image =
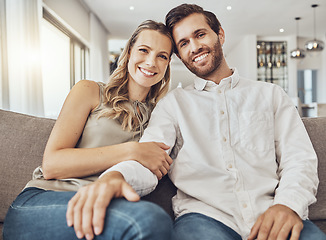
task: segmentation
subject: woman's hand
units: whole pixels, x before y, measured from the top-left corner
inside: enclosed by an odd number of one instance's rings
[[[109,172],[93,183],[79,189],[73,198],[69,201],[66,216],[68,226],[73,226],[77,237],[80,239],[84,237],[88,240],[94,238],[94,234],[99,236],[103,230],[106,210],[113,198],[125,197],[129,201],[137,201],[141,198],[138,195],[124,179],[121,173],[117,172]]]
[[[140,143],[137,143],[133,149],[134,156],[132,159],[137,161],[147,168],[156,175],[158,179],[160,179],[165,175],[166,175],[173,161],[172,159],[166,152],[170,147],[163,143],[159,142],[144,142]]]

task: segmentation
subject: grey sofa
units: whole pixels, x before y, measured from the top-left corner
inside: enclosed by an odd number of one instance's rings
[[[2,232],[3,223],[7,210],[11,203],[30,179],[33,171],[37,166],[41,164],[43,152],[48,138],[55,121],[52,119],[41,118],[7,111],[0,109],[0,177],[1,181],[0,188],[0,231]],[[319,159],[319,167],[318,167],[320,182],[317,198],[318,202],[310,207],[310,219],[314,221],[325,233],[326,231],[326,118],[304,118],[303,121],[309,134]],[[171,197],[175,194],[176,190],[174,186],[168,178],[164,177],[154,192],[143,198],[161,205],[173,218],[173,213],[171,207]],[[0,239],[3,238],[1,233]]]

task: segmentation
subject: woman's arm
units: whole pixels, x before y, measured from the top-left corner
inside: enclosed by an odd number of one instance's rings
[[[103,171],[119,162],[132,159],[138,161],[147,167],[157,175],[164,174],[168,171],[169,165],[172,161],[164,150],[168,149],[167,145],[156,143],[150,143],[146,145],[140,145],[136,142],[123,143],[115,145],[96,148],[75,148],[76,145],[82,133],[88,117],[91,111],[98,106],[100,100],[99,87],[96,83],[92,81],[82,80],[74,86],[68,95],[58,118],[52,131],[45,149],[42,166],[45,179],[58,179],[89,176]],[[158,159],[153,163],[152,159]],[[143,154],[144,150],[147,154]]]

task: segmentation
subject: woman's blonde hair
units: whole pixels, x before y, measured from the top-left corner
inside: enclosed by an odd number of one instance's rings
[[[144,30],[154,30],[170,38],[172,44],[173,40],[172,37],[165,25],[148,19],[139,25],[127,43],[119,58],[118,64],[116,69],[109,78],[109,82],[105,87],[104,91],[106,99],[105,98],[104,104],[110,107],[107,108],[100,113],[100,117],[104,116],[113,119],[118,119],[121,124],[123,129],[129,131],[135,131],[139,129],[140,125],[140,121],[137,117],[131,102],[130,103],[128,92],[128,84],[129,76],[127,67],[131,49],[137,40],[140,33]],[[161,81],[152,86],[145,100],[150,106],[150,108],[154,107],[156,104],[168,91],[170,79],[170,64],[168,64],[165,75]],[[173,53],[171,48],[170,58]]]

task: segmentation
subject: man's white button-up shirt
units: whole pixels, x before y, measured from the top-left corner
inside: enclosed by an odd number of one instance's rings
[[[169,177],[178,189],[177,195],[173,199],[173,206],[176,217],[192,212],[202,213],[222,222],[236,231],[244,238],[248,237],[251,228],[259,216],[274,204],[283,204],[295,211],[302,219],[306,219],[308,215],[308,206],[314,202],[318,183],[317,170],[317,158],[304,126],[296,109],[291,100],[279,86],[273,84],[248,80],[240,77],[234,68],[234,73],[229,77],[222,80],[219,85],[196,77],[194,84],[184,89],[178,88],[172,91],[158,103],[152,114],[150,122],[141,139],[142,142],[153,141],[162,142],[174,148],[171,153],[174,157],[174,161],[169,172]],[[140,193],[144,194],[155,188],[157,181],[156,177],[147,169],[135,161],[119,163],[109,171],[120,171],[128,182]]]

